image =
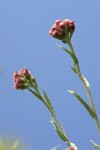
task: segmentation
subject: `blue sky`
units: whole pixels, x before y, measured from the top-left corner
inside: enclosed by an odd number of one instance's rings
[[[100,61],[100,16],[99,18],[100,10],[100,1],[98,0],[50,0],[51,1],[43,0],[0,0],[0,68],[1,72],[0,77],[0,137],[5,139],[13,137],[14,139],[19,138],[20,142],[26,146],[26,150],[48,150],[56,145],[60,145],[59,149],[63,150],[67,145],[58,137],[49,121],[48,117],[50,114],[40,101],[39,101],[30,93],[26,90],[22,91],[15,91],[13,88],[13,83],[12,76],[13,72],[19,70],[26,66],[37,79],[38,83],[47,93],[56,111],[58,117],[71,141],[77,145],[79,149],[92,150],[89,140],[92,139],[98,143],[100,142],[95,124],[86,111],[74,97],[67,92],[70,89],[77,91],[88,102],[83,86],[70,68],[72,61],[68,55],[53,44],[57,43],[63,45],[60,41],[50,37],[48,33],[51,27],[56,19],[71,19],[75,21],[76,29],[72,38],[72,42],[75,49],[76,54],[79,59],[82,72],[90,82],[93,98],[98,115],[100,116],[100,90],[99,86],[100,80],[100,71],[99,67]]]

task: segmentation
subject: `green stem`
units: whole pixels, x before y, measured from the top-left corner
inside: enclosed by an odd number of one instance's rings
[[[69,41],[68,44],[72,53],[75,55],[75,54],[71,41]]]
[[[46,107],[50,110],[49,106],[47,104],[44,100],[41,95],[38,96],[41,96],[37,99],[40,99]],[[27,88],[33,95],[34,93],[34,91],[32,90],[33,89]],[[37,94],[38,94],[38,93],[37,92]]]
[[[90,106],[96,115],[97,117],[97,115],[94,104],[92,98],[92,96],[90,90],[87,86],[85,81],[84,80],[83,75],[81,73],[80,69],[79,64],[75,64],[74,62],[74,66],[77,72],[77,74],[79,77],[85,88],[87,95],[88,98],[90,103]],[[99,136],[100,134],[100,123],[98,118],[99,117],[95,118],[95,120],[98,130]],[[68,44],[72,53],[75,55],[75,54],[71,41],[69,41]]]
[[[39,97],[43,103],[47,108],[50,112],[51,114],[54,118],[59,128],[67,139],[68,139],[68,141],[67,145],[70,146],[70,142],[61,124],[57,117],[55,112],[53,108],[54,107],[50,108],[49,106],[46,102],[45,100],[41,95],[38,89],[38,87],[36,88],[33,86],[32,86],[35,91],[40,97]],[[34,94],[34,91],[32,89],[28,88],[29,91],[33,94]]]
[[[55,114],[53,114],[53,116],[55,118],[55,120],[58,125],[61,131],[63,132],[64,135],[67,137],[67,136],[60,122],[58,119],[55,112]],[[67,139],[68,139],[68,138]]]

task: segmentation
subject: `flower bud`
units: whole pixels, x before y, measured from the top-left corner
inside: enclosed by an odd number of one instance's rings
[[[78,149],[74,143],[70,143],[71,146],[70,147],[69,146],[67,150],[78,150]]]
[[[25,75],[25,76],[30,74],[28,69],[23,69],[19,71],[20,76],[21,75]]]
[[[70,25],[69,24],[69,19],[65,19],[67,20],[63,20],[66,26]]]
[[[58,25],[54,24],[51,29],[52,31],[56,30],[60,30],[59,29]]]
[[[21,89],[25,89],[31,86],[31,82],[33,81],[33,77],[30,73],[28,69],[24,68],[26,69],[23,69],[18,72],[14,72],[13,76],[14,86],[14,87],[16,90]]]
[[[61,29],[65,29],[66,27],[66,25],[64,21],[63,20],[60,24],[59,22],[59,28]]]
[[[49,32],[49,34],[53,37],[58,39],[65,43],[66,43],[70,40],[71,40],[72,35],[75,29],[75,25],[73,20],[67,20],[69,19],[63,20],[58,19],[58,20],[55,21],[55,23],[51,28]]]
[[[69,27],[70,31],[72,31],[73,32],[75,28],[75,26],[74,21],[70,20],[69,23]]]
[[[61,24],[62,20],[59,19],[54,22],[56,23],[54,24],[59,25],[60,22]]]
[[[54,30],[52,33],[53,37],[59,37],[59,31],[58,30]]]

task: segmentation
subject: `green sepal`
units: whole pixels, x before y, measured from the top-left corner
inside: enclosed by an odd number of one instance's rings
[[[100,145],[96,144],[94,141],[90,140],[91,143],[93,147],[99,150],[100,150]]]
[[[76,92],[69,90],[70,93],[74,95],[77,99],[77,100],[81,101],[80,102],[86,109],[94,120],[95,117],[97,120],[97,116],[96,115],[89,105],[79,96]]]
[[[50,121],[57,133],[60,138],[67,143],[70,143],[66,136],[65,136],[56,124],[52,118],[50,118]]]
[[[73,53],[62,46],[61,46],[57,44],[55,45],[62,49],[70,55],[73,60],[75,64],[78,64],[78,61],[75,55],[73,54],[75,53]]]

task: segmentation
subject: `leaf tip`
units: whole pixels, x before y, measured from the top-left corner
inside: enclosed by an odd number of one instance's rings
[[[68,90],[69,93],[74,94],[74,91],[70,90]]]

